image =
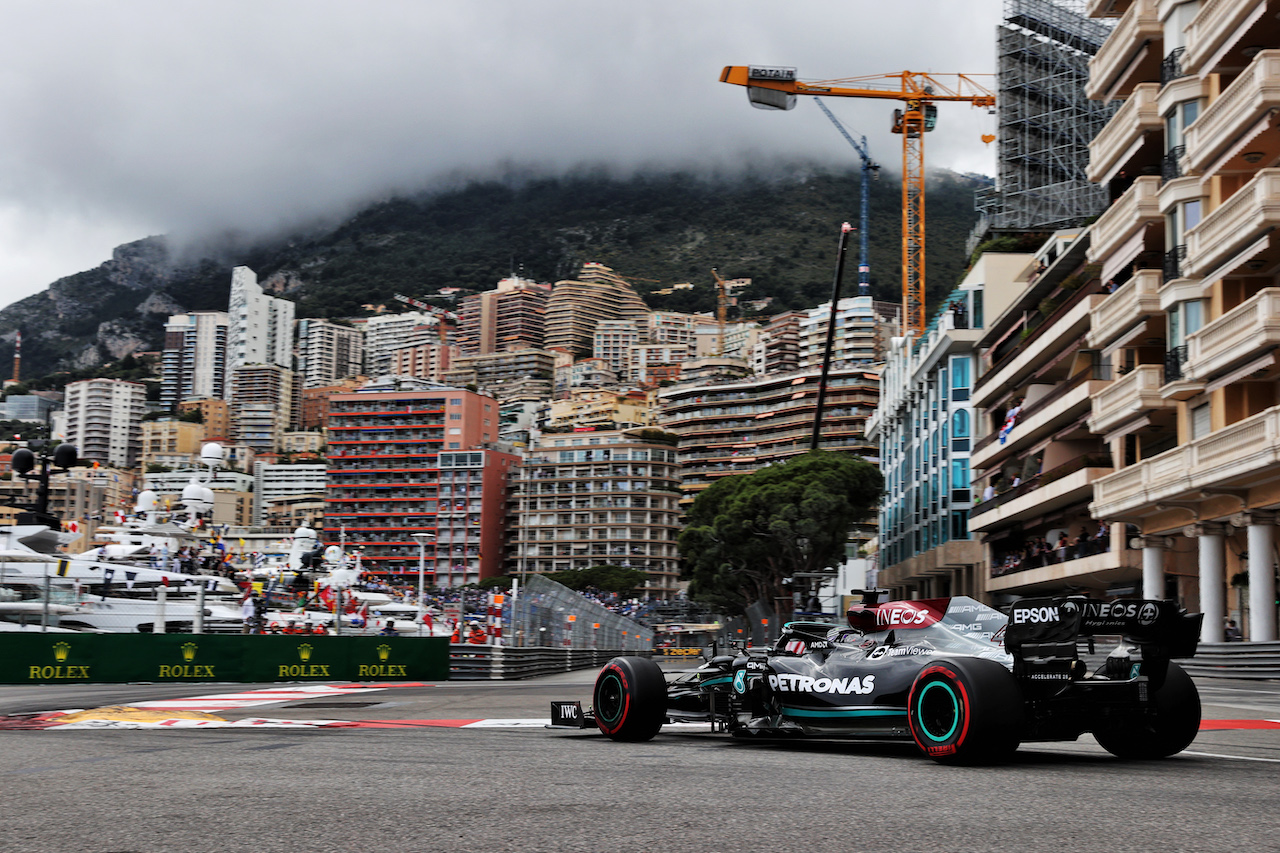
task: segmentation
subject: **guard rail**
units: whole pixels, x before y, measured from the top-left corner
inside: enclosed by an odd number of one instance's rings
[[[450,648],[450,680],[514,680],[602,666],[613,657],[620,655],[636,655],[638,652],[615,649],[564,649],[544,647],[508,647],[462,644],[453,644]]]

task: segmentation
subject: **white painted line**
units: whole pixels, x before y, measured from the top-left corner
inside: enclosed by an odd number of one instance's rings
[[[1201,757],[1211,757],[1224,759],[1272,763],[1280,763],[1280,759],[1242,756],[1199,752],[1187,750],[1177,754]]]

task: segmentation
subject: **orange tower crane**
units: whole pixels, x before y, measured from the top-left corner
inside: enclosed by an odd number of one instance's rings
[[[916,337],[923,333],[925,325],[925,181],[924,133],[932,130],[936,122],[937,110],[934,102],[964,102],[976,107],[995,107],[995,93],[976,82],[972,75],[952,74],[941,75],[906,71],[898,73],[820,81],[803,82],[797,79],[795,68],[764,66],[726,66],[721,74],[721,82],[744,86],[753,106],[763,109],[785,110],[794,108],[798,95],[891,99],[903,102],[903,108],[894,110],[893,132],[903,136],[902,221],[902,329],[905,336]]]

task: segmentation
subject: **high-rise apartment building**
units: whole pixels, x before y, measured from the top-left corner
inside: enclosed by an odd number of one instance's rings
[[[432,341],[428,341],[394,349],[391,354],[390,372],[395,375],[416,377],[434,382],[443,382],[459,350],[458,346]]]
[[[200,421],[203,428],[203,441],[228,442],[231,437],[231,407],[225,399],[201,398],[181,402],[177,405],[179,414],[195,411],[200,412]]]
[[[773,316],[762,328],[752,353],[752,363],[755,373],[760,374],[775,372],[784,372],[797,369],[800,364],[800,321],[807,316],[804,311],[790,311]]]
[[[308,388],[328,386],[341,379],[359,375],[363,372],[364,356],[364,332],[351,326],[322,319],[302,319],[297,322],[297,371],[304,387]]]
[[[535,382],[546,400],[550,397],[555,363],[555,354],[544,350],[534,349],[504,351],[472,356],[461,356],[453,360],[450,369],[445,375],[445,381],[454,386],[472,385],[505,400],[508,388],[518,388],[521,394],[528,393],[530,381]]]
[[[1112,472],[1114,462],[1102,437],[1095,433],[1089,422],[1092,403],[1106,393],[1119,364],[1102,348],[1089,345],[1093,310],[1109,299],[1097,265],[1088,263],[1091,231],[1061,230],[1042,246],[1020,279],[1022,290],[1007,309],[988,319],[977,343],[979,371],[968,396],[974,413],[974,443],[969,454],[975,503],[970,511],[969,530],[983,542],[987,593],[998,603],[1022,596],[1088,590],[1096,594],[1122,595],[1134,593],[1138,558],[1119,519],[1097,524],[1089,512],[1096,482]]]
[[[1114,291],[1094,308],[1088,346],[1109,355],[1114,377],[1107,389],[1093,396],[1089,426],[1102,438],[1115,470],[1096,481],[1091,512],[1101,522],[1133,525],[1128,539],[1141,546],[1141,572],[1134,590],[1150,598],[1173,594],[1190,609],[1205,613],[1201,640],[1221,641],[1228,617],[1243,627],[1248,641],[1277,639],[1275,558],[1280,458],[1280,369],[1274,352],[1280,340],[1280,243],[1273,232],[1280,223],[1280,48],[1280,4],[1273,1],[1181,2],[1092,3],[1093,14],[1119,16],[1113,32],[1090,64],[1089,93],[1097,99],[1120,98],[1125,103],[1091,145],[1090,177],[1107,187],[1113,203],[1091,228],[1090,259]]]
[[[261,526],[268,522],[267,514],[274,502],[287,497],[297,497],[303,495],[313,495],[318,499],[322,498],[326,487],[327,465],[323,463],[309,464],[271,464],[259,460],[254,462],[253,469],[254,483],[253,524]]]
[[[229,323],[227,342],[227,370],[228,376],[240,367],[253,364],[273,365],[290,369],[293,365],[293,350],[295,306],[293,302],[267,295],[258,283],[256,274],[249,267],[240,266],[233,269],[228,313]]]
[[[416,532],[435,536],[425,547],[427,583],[442,586],[458,586],[502,573],[509,478],[519,458],[496,447],[499,425],[499,405],[494,398],[454,387],[415,391],[387,390],[334,394],[330,398],[327,434],[328,463],[324,541],[361,549],[364,570],[381,574],[416,575],[420,553]]]
[[[438,320],[435,316],[425,312],[406,312],[397,314],[381,314],[370,317],[364,322],[365,340],[365,367],[368,375],[376,377],[392,374],[393,351],[400,347],[428,342],[432,339],[421,327],[434,327]]]
[[[901,304],[874,302],[869,295],[840,299],[836,313],[836,328],[832,343],[831,362],[878,362],[884,360],[889,338],[897,334],[900,327]],[[798,356],[800,368],[820,367],[824,357],[830,314],[830,301],[803,313],[798,326],[799,342]]]
[[[295,426],[297,422],[296,390],[293,371],[273,365],[253,364],[239,368],[233,372],[231,380],[232,400],[231,411],[233,436],[236,441],[250,447],[256,452],[269,452],[279,449],[281,435]]]
[[[660,408],[656,424],[680,437],[680,460],[684,469],[682,487],[687,502],[720,477],[746,473],[810,450],[821,369],[813,369],[751,377],[733,381],[688,382],[658,390]],[[875,410],[879,397],[879,377],[877,369],[839,365],[831,368],[820,424],[819,449],[853,452],[871,461],[878,461],[878,449],[866,436],[866,422]]]
[[[486,354],[509,349],[543,348],[545,340],[546,306],[551,289],[549,285],[541,284],[517,277],[500,280],[495,290],[469,295],[459,304],[457,336],[460,349],[464,355]]]
[[[165,326],[164,346],[161,365],[161,403],[170,411],[175,411],[178,403],[192,398],[222,398],[225,393],[226,368],[229,314],[211,311],[172,315]]]
[[[204,426],[199,423],[184,421],[171,417],[147,421],[141,424],[142,449],[140,463],[144,469],[151,464],[163,465],[172,468],[186,467],[198,464],[200,451],[204,441]]]
[[[601,320],[634,320],[639,323],[647,322],[649,310],[641,298],[624,279],[602,264],[586,263],[577,279],[555,282],[546,306],[546,330],[545,345],[546,349],[561,348],[579,357],[592,355],[596,327]]]
[[[525,575],[587,568],[598,565],[619,565],[644,571],[649,575],[646,592],[666,599],[676,593],[679,570],[676,540],[678,534],[680,469],[674,445],[645,438],[637,430],[603,430],[599,431],[545,434],[531,450],[519,477],[513,571]]]
[[[881,377],[880,400],[875,415],[867,422],[868,437],[878,443],[886,488],[879,515],[879,574],[875,585],[893,590],[895,597],[940,597],[956,595],[982,596],[988,588],[982,542],[969,532],[969,516],[974,505],[970,463],[980,412],[973,410],[972,390],[979,366],[975,343],[983,336],[989,312],[999,317],[1022,290],[1033,255],[986,252],[975,262],[958,288],[948,296],[921,338],[893,338]]]
[[[110,379],[91,379],[67,384],[65,391],[66,427],[67,441],[77,446],[81,460],[130,469],[137,464],[141,451],[141,419],[146,411],[146,388],[143,384]]]
[[[630,349],[644,340],[636,320],[602,320],[597,324],[593,337],[593,346],[592,357],[604,361],[612,371],[622,376],[628,375],[630,367]]]

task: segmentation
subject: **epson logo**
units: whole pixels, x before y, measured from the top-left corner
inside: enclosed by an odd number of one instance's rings
[[[1022,624],[1029,623],[1033,624],[1057,622],[1060,620],[1058,607],[1034,607],[1015,609],[1013,613],[1014,624]]]
[[[808,676],[789,674],[769,674],[768,679],[769,685],[774,691],[783,692],[850,694],[870,694],[874,686],[875,675],[868,675],[863,677],[833,678],[815,678]]]

